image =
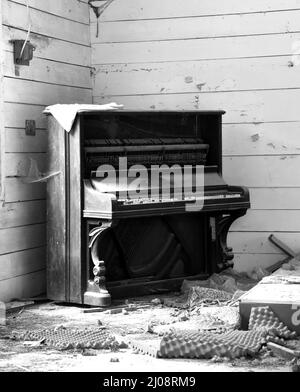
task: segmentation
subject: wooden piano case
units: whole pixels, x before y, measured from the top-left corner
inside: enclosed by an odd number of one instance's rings
[[[184,278],[206,279],[210,274],[221,270],[232,264],[233,255],[226,243],[227,234],[232,221],[245,214],[250,205],[247,192],[243,203],[223,209],[191,214],[170,214],[165,217],[163,209],[157,216],[128,216],[124,219],[107,219],[96,216],[83,214],[84,207],[83,181],[88,175],[85,162],[84,147],[87,137],[94,137],[104,115],[107,121],[120,113],[91,113],[78,114],[71,133],[66,132],[52,116],[48,116],[49,151],[48,156],[49,172],[60,172],[48,180],[47,187],[47,249],[47,294],[49,299],[59,301],[98,306],[108,306],[112,298],[154,293],[158,291],[177,290]],[[218,173],[222,175],[222,112],[198,112],[172,112],[124,113],[132,117],[133,124],[136,116],[146,116],[145,118],[162,118],[172,131],[172,123],[175,130],[178,123],[186,124],[193,123],[195,129],[209,146],[207,165],[217,167]],[[187,120],[181,121],[182,116],[187,116]],[[164,247],[166,252],[160,255]]]

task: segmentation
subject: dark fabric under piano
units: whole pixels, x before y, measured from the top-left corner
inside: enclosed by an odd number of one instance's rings
[[[232,223],[244,215],[250,206],[248,189],[244,187],[226,184],[222,176],[222,111],[208,112],[199,111],[185,112],[119,112],[91,112],[79,114],[73,129],[68,135],[53,118],[49,116],[49,171],[61,171],[62,175],[51,178],[48,184],[48,298],[97,306],[110,305],[111,297],[115,298],[178,289],[184,278],[205,278],[232,265],[233,256],[232,249],[227,246],[227,234]],[[184,191],[181,198],[175,197],[178,184],[173,178],[170,195],[166,198],[162,191],[161,182],[154,194],[149,183],[145,183],[142,196],[133,199],[125,196],[122,187],[113,188],[106,177],[99,177],[99,167],[107,166],[116,169],[116,177],[120,176],[120,157],[127,160],[128,169],[133,165],[143,165],[149,174],[153,165],[177,165],[181,168],[190,166],[194,185],[197,166],[204,166],[204,192],[201,198],[204,204],[201,210],[187,210],[186,205],[196,200]]]

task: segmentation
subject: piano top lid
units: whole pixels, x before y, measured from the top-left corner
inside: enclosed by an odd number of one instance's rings
[[[165,114],[163,115],[188,114],[213,115],[218,116],[225,114],[225,112],[220,110],[212,111],[204,111],[193,109],[195,110],[165,110],[134,110],[120,109],[119,107],[123,105],[118,105],[114,103],[109,104],[99,105],[88,104],[90,105],[80,104],[59,104],[53,105],[46,107],[43,113],[47,115],[52,115],[60,125],[66,132],[70,132],[74,124],[75,120],[77,116],[82,117],[89,115],[97,115],[99,116],[101,112],[106,115],[121,114],[130,114],[134,115],[141,114]]]
[[[102,113],[105,114],[158,114],[156,113],[165,114],[183,114],[187,113],[205,115],[223,115],[227,112],[223,110],[201,110],[195,109],[187,110],[181,109],[183,110],[146,110],[138,109],[136,110],[128,109],[112,110],[102,111],[90,109],[88,110],[83,110],[78,111],[78,115],[82,116],[87,115],[98,115]]]

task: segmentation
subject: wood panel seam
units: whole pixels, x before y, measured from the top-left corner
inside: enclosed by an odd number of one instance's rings
[[[72,85],[64,84],[61,83],[47,82],[41,80],[25,78],[20,77],[16,77],[4,75],[4,78],[17,80],[21,80],[28,81],[36,83],[44,84],[57,86],[64,87],[74,88],[88,90],[92,90],[92,87],[88,87]],[[300,90],[300,87],[299,88]]]
[[[35,273],[41,272],[46,270],[46,266],[45,268],[43,268],[31,271],[27,273],[25,273],[18,275],[13,275],[12,277],[5,279],[0,279],[0,283],[6,281],[8,281],[12,279],[25,276]]]
[[[30,227],[41,225],[43,225],[47,223],[47,221],[43,220],[42,221],[29,224],[25,224],[13,226],[8,226],[4,228],[0,228],[0,232],[2,232],[9,229],[21,228]]]
[[[54,40],[60,41],[73,44],[84,47],[91,48],[91,44],[89,45],[84,44],[82,43],[66,40],[60,38],[45,34],[40,33],[33,30],[32,29],[31,33],[42,37],[50,38]],[[27,32],[27,29],[23,29],[15,26],[4,23],[2,25],[6,27],[25,32]]]
[[[42,10],[44,9],[37,8],[31,5],[29,5],[29,8],[46,14],[72,22],[81,24],[87,26],[91,25],[88,23],[83,22],[73,19],[62,16],[58,14],[52,13],[48,11]],[[26,7],[26,5],[22,4],[12,0],[7,0],[8,2],[21,6]],[[88,5],[87,6],[88,8]]]
[[[176,16],[160,17],[150,18],[128,19],[112,19],[102,20],[101,23],[111,23],[124,22],[147,21],[158,20],[183,19],[188,18],[186,19],[201,18],[215,17],[230,16],[238,16],[258,14],[276,13],[281,12],[288,12],[299,11],[300,9],[300,8],[290,8],[292,9],[270,10],[264,11],[242,12],[231,13],[209,14],[198,15],[182,16]],[[92,21],[91,24],[96,23],[95,21]]]

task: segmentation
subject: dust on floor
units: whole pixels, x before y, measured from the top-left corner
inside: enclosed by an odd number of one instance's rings
[[[101,324],[120,341],[124,340],[128,342],[131,338],[145,340],[158,340],[162,339],[148,327],[154,324],[167,325],[173,323],[184,322],[185,318],[181,313],[177,313],[171,308],[153,304],[149,307],[130,312],[116,314],[96,313],[83,313],[83,307],[49,303],[45,303],[27,308],[20,312],[11,313],[8,317],[6,326],[0,326],[0,372],[16,372],[59,371],[84,372],[88,371],[95,372],[146,372],[150,371],[181,372],[199,372],[203,371],[210,372],[233,372],[290,371],[290,364],[285,360],[276,357],[264,356],[252,359],[224,360],[217,362],[213,360],[167,359],[161,359],[139,354],[129,347],[125,349],[100,350],[86,349],[57,350],[43,344],[39,345],[31,345],[23,341],[10,339],[14,334],[23,333],[28,330],[32,331],[57,327],[61,326],[73,328],[95,328]],[[135,301],[136,304],[150,304],[151,297]],[[193,315],[189,321],[193,324]]]

